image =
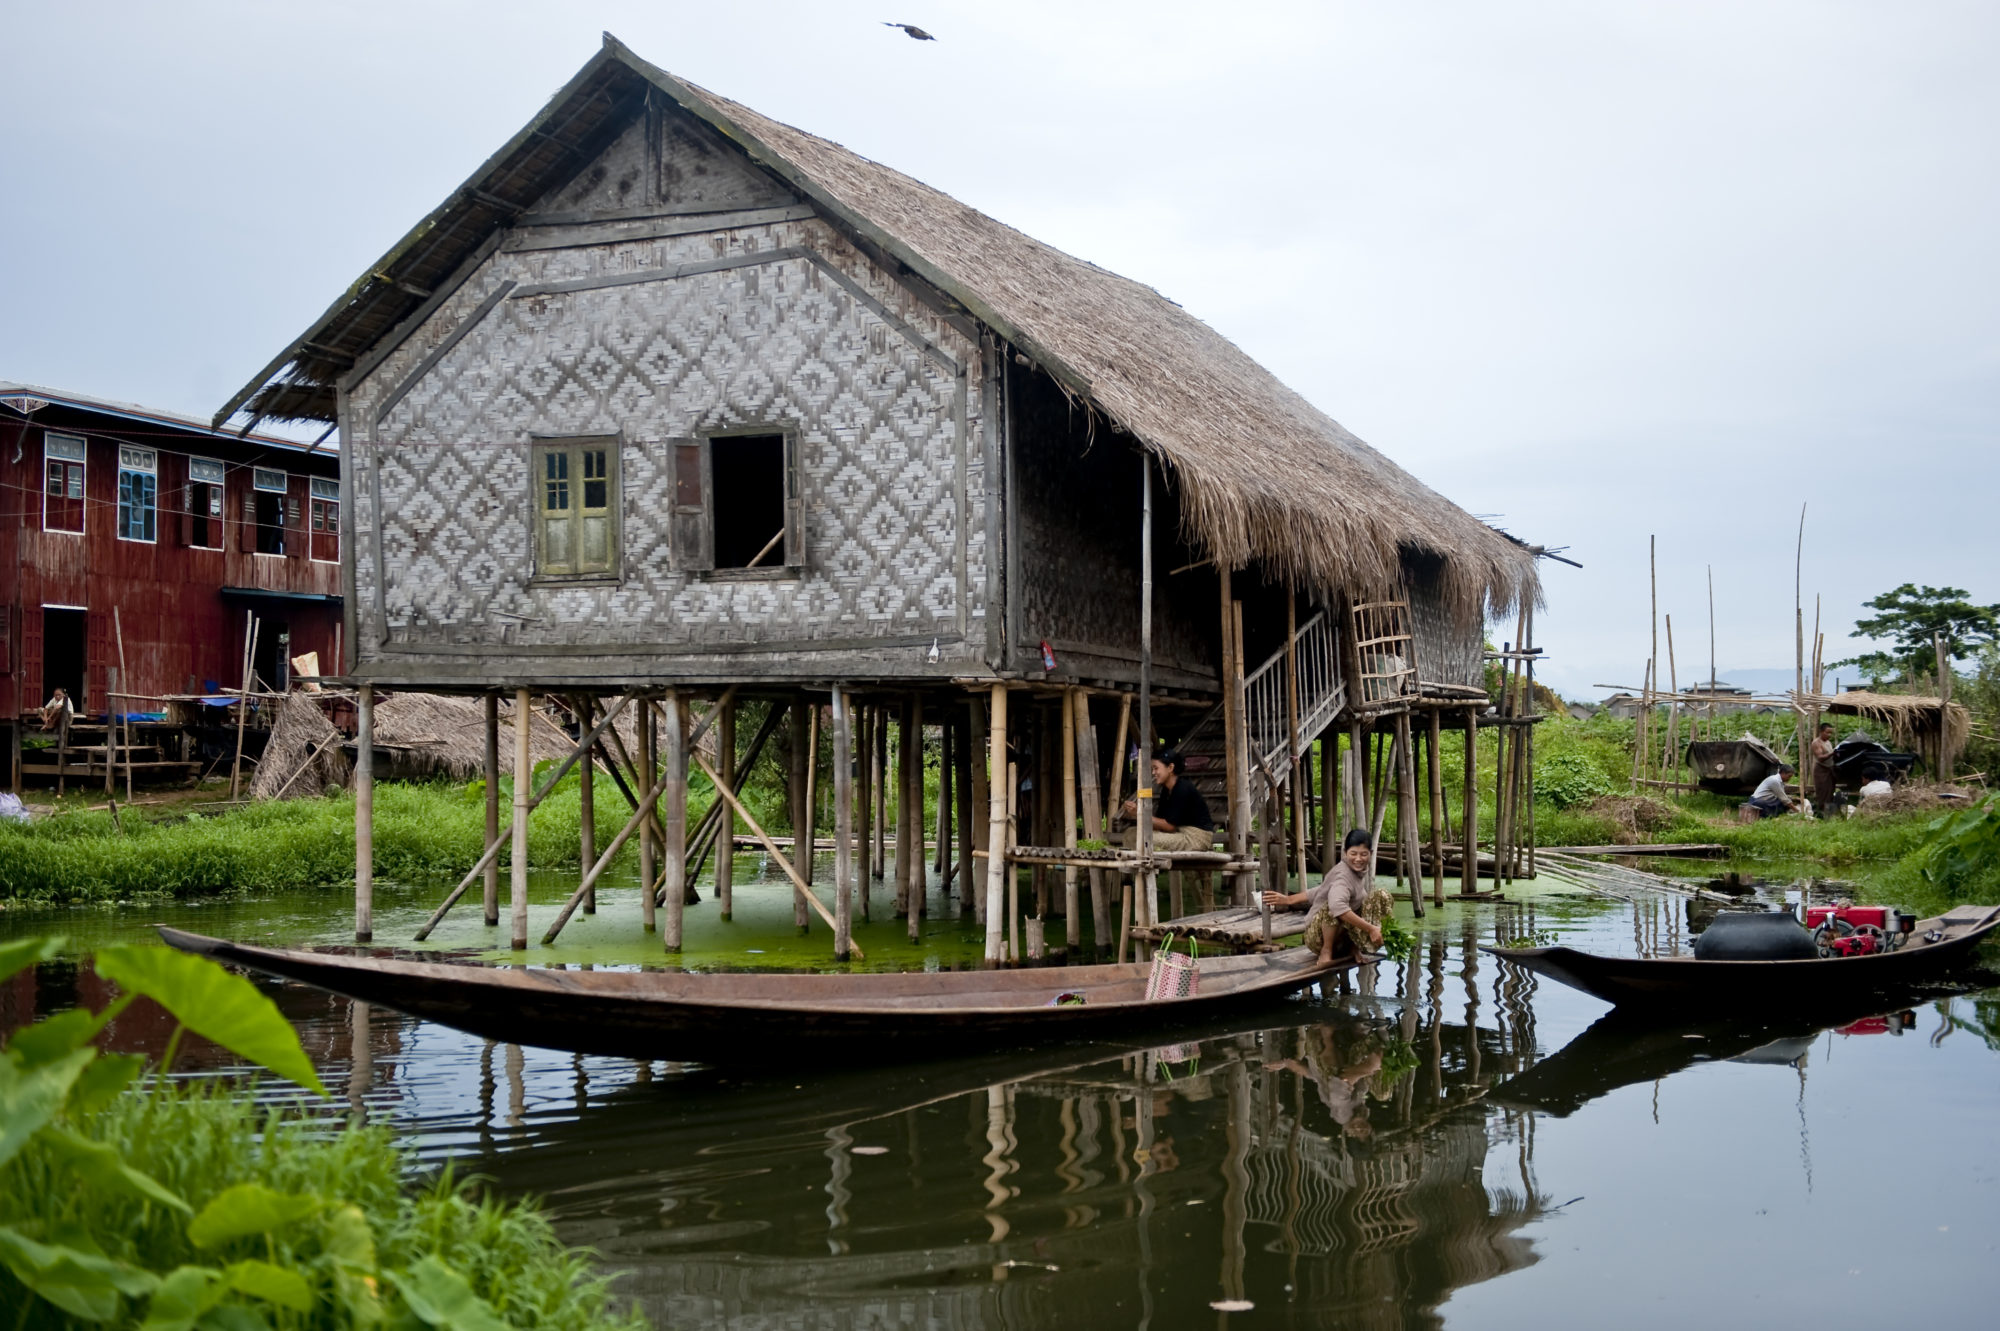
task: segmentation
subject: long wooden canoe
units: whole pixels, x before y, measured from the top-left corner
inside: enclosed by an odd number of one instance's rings
[[[1337,974],[1352,962],[1322,966],[1307,948],[1251,956],[1201,957],[1199,994],[1179,1000],[1147,1002],[1148,963],[966,972],[802,974],[532,969],[251,946],[161,927],[160,935],[170,946],[292,980],[500,1041],[585,1053],[716,1063],[883,1063],[1060,1041],[1162,1033],[1250,1008]],[[1061,994],[1081,994],[1084,1002],[1050,1005]]]
[[[1847,1001],[1859,995],[1934,982],[1971,959],[1980,942],[2000,926],[2000,907],[1960,906],[1942,916],[1919,921],[1908,943],[1894,951],[1864,957],[1763,961],[1717,961],[1680,957],[1651,959],[1607,957],[1563,947],[1530,948],[1482,947],[1483,951],[1622,1007],[1670,1007],[1679,1011],[1726,1008],[1752,1003],[1793,1011]]]

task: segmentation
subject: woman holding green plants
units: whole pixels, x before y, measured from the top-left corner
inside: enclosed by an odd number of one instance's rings
[[[1372,874],[1373,846],[1369,832],[1356,828],[1346,834],[1341,858],[1315,888],[1300,893],[1264,892],[1262,901],[1270,910],[1309,910],[1304,940],[1307,947],[1317,950],[1321,964],[1330,963],[1336,955],[1379,950],[1384,943],[1380,922],[1387,917],[1393,904],[1389,894],[1375,886]]]

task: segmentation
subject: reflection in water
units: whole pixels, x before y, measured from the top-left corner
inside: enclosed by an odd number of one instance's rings
[[[780,1047],[755,1074],[577,1056],[490,1042],[279,982],[262,986],[294,1022],[346,1114],[392,1121],[422,1156],[545,1198],[565,1240],[595,1247],[656,1325],[929,1326],[1433,1325],[1443,1305],[1508,1272],[1543,1263],[1526,1288],[1606,1229],[1594,1217],[1539,1253],[1525,1230],[1557,1210],[1536,1179],[1536,1127],[1567,1134],[1546,1163],[1564,1198],[1589,1191],[1589,1209],[1617,1206],[1603,1172],[1667,1154],[1630,1148],[1644,1124],[1646,1089],[1705,1065],[1758,1082],[1799,1078],[1798,1105],[1785,1093],[1783,1180],[1760,1174],[1755,1187],[1782,1192],[1810,1169],[1803,1078],[1827,1076],[1816,1030],[1731,1022],[1663,1031],[1597,1015],[1595,1003],[1476,952],[1476,945],[1591,930],[1588,946],[1662,952],[1684,946],[1678,903],[1568,903],[1542,899],[1449,912],[1428,929],[1408,962],[1353,976],[1336,991],[1157,1047],[1085,1046],[848,1073],[792,1074]],[[77,1003],[100,1006],[110,997],[88,967],[58,962],[0,985],[0,1031]],[[1983,995],[1948,1001],[1924,1040],[1864,1041],[1865,1047],[1978,1052],[2000,1045],[2000,1004]],[[142,1001],[111,1026],[111,1047],[159,1055],[173,1023]],[[1608,1105],[1596,1134],[1610,1144],[1590,1183],[1577,1176],[1580,1109]],[[187,1076],[228,1068],[223,1051],[190,1039],[181,1058]],[[1606,1277],[1571,1269],[1566,1295]],[[1730,1240],[1752,1251],[1765,1232],[1736,1228]],[[1210,1311],[1229,1299],[1256,1305],[1247,1315]],[[1687,1115],[1689,1132],[1707,1133],[1720,1118]],[[1635,1205],[1648,1216],[1662,1204],[1655,1186]],[[1823,1171],[1822,1195],[1853,1183]],[[1622,1119],[1615,1092],[1639,1086]],[[1683,1235],[1711,1217],[1680,1213]],[[1538,1037],[1563,1048],[1538,1061]]]

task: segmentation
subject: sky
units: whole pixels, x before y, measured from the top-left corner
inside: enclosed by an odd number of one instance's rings
[[[670,71],[914,175],[1047,242],[1158,288],[1246,349],[1332,416],[1464,508],[1585,565],[1543,564],[1542,678],[1573,698],[1640,683],[1651,642],[1648,539],[1657,539],[1659,611],[1673,617],[1677,677],[1707,677],[1710,572],[1719,671],[1791,670],[1795,542],[1806,509],[1801,579],[1808,635],[1817,606],[1830,662],[1862,648],[1846,636],[1868,598],[1904,582],[1955,586],[2000,602],[2000,457],[2000,142],[1999,7],[1986,2],[1421,0],[1371,3],[788,3],[316,3],[5,4],[10,56],[0,87],[1,376],[208,416],[517,129],[595,52],[605,30]],[[918,23],[938,40],[918,43],[882,21]]]

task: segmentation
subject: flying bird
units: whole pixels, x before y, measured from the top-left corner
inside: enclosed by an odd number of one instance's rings
[[[884,21],[883,26],[888,26],[900,29],[913,40],[924,41],[936,41],[935,37],[920,27],[914,24]]]

